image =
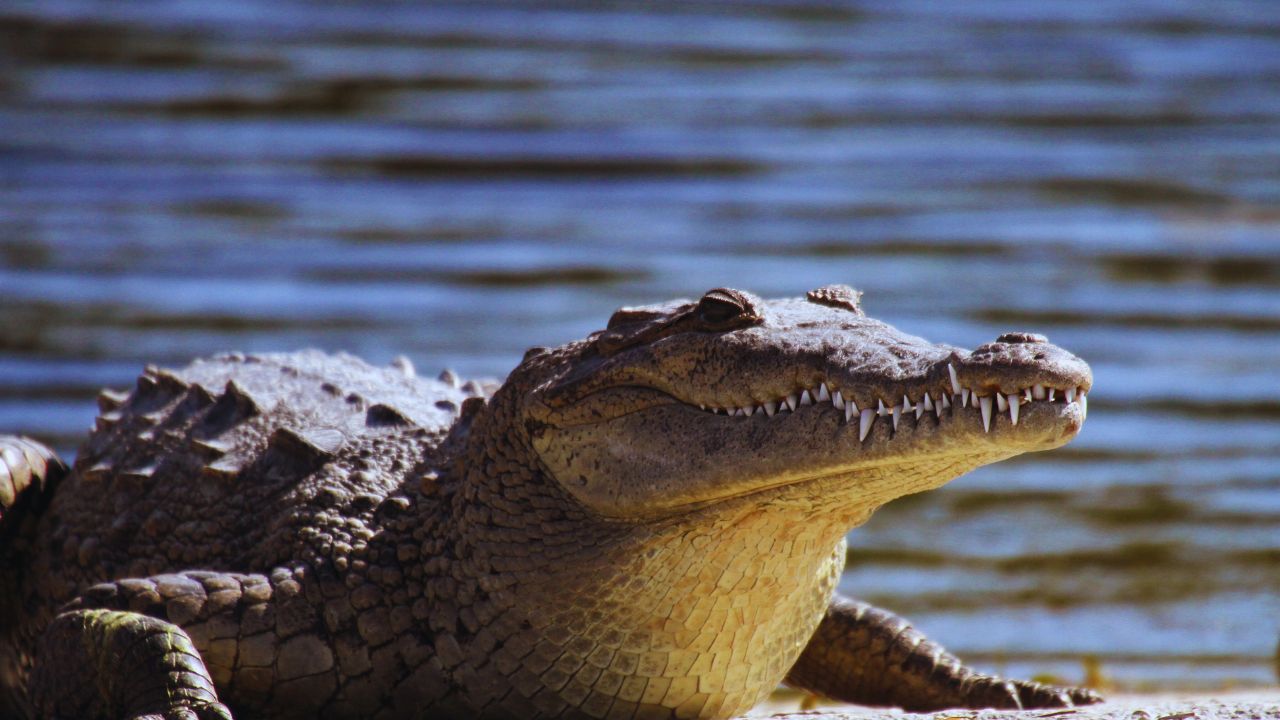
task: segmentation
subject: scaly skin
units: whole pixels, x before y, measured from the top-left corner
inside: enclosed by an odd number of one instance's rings
[[[840,700],[911,707],[1056,707],[1097,700],[1093,694],[976,674],[890,614],[834,596],[847,532],[889,499],[938,486],[983,463],[1063,444],[1079,430],[1091,379],[1086,364],[1035,335],[1011,334],[971,352],[925,342],[864,316],[855,290],[832,285],[799,300],[762,301],[738,290],[715,290],[698,302],[619,310],[604,331],[557,349],[532,349],[501,387],[414,378],[409,367],[377,370],[344,355],[223,356],[174,372],[148,368],[129,397],[104,392],[98,424],[69,475],[29,440],[0,439],[14,492],[0,495],[0,713],[22,717],[203,718],[247,717],[724,718],[749,710],[782,680]]]

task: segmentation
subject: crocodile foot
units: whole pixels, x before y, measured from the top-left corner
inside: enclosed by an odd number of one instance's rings
[[[1016,694],[1017,703],[1009,706],[1009,708],[1033,709],[1056,708],[1066,708],[1083,705],[1095,704],[1103,701],[1103,697],[1098,693],[1088,688],[1050,685],[1036,682],[1018,680],[1009,683]]]
[[[1010,680],[974,670],[924,636],[903,619],[883,609],[838,596],[833,601],[813,637],[787,676],[788,684],[846,702],[876,706],[898,706],[910,712],[931,712],[952,708],[1015,710],[1065,708],[1102,702],[1102,697],[1090,689],[1053,686],[1030,681]]]

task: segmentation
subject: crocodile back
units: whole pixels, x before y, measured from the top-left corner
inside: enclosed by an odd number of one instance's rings
[[[197,362],[177,372],[148,367],[118,407],[105,409],[78,457],[73,472],[62,484],[40,522],[35,574],[52,584],[41,593],[50,602],[74,597],[87,583],[194,568],[256,572],[287,563],[316,545],[314,535],[366,516],[422,462],[430,462],[433,451],[456,418],[469,393],[449,382],[421,379],[400,368],[375,368],[351,356],[306,352],[260,356],[232,354]]]

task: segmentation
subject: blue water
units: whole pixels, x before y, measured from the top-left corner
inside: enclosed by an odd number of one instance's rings
[[[528,346],[561,343],[601,327],[612,309],[735,285],[766,296],[795,295],[833,281],[861,287],[869,313],[933,340],[973,346],[1009,329],[1039,330],[1093,363],[1090,422],[1071,446],[980,470],[942,490],[892,504],[853,534],[845,589],[907,614],[950,647],[990,668],[1080,680],[1086,655],[1122,688],[1272,684],[1280,620],[1280,51],[1280,3],[1110,0],[1034,4],[1010,0],[841,2],[530,3],[41,2],[0,3],[0,432],[29,432],[71,454],[92,421],[97,387],[127,387],[143,363],[176,364],[219,350],[346,349],[379,363],[405,353],[424,373],[448,366],[466,375],[504,376]]]

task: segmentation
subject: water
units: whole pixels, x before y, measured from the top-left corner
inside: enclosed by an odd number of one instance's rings
[[[930,634],[987,668],[1081,680],[1083,657],[1096,657],[1105,676],[1127,688],[1274,684],[1273,658],[1280,633],[1280,9],[1278,2],[822,2],[485,4],[225,1],[104,3],[45,0],[0,5],[0,432],[28,431],[70,455],[92,420],[97,387],[127,387],[142,363],[181,364],[220,350],[348,349],[380,364],[403,352],[424,372],[449,365],[466,375],[505,375],[529,345],[562,343],[600,327],[616,306],[690,296],[722,283],[777,297],[840,281],[863,288],[868,312],[920,336],[972,347],[1008,329],[1036,329],[1091,361],[1096,376],[1089,424],[1069,447],[983,469],[943,490],[894,503],[853,534],[845,589],[909,615]]]

